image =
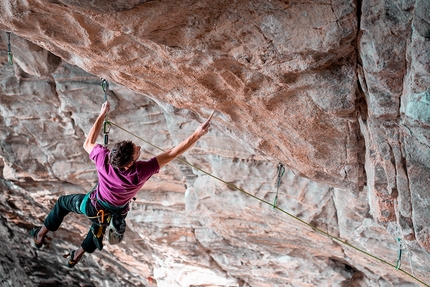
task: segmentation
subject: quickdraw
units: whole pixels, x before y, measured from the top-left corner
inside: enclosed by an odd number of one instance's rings
[[[396,270],[399,270],[401,265],[402,249],[402,242],[400,238],[397,238],[397,240],[399,243],[399,248],[398,257],[396,263]]]
[[[281,183],[281,177],[284,175],[285,171],[285,166],[281,163],[279,163],[277,169],[278,169],[277,182],[277,187],[276,194],[273,205],[273,208],[276,208],[277,204],[278,194],[279,187]]]
[[[108,143],[109,132],[111,127],[111,124],[110,123],[106,118],[103,124],[104,141],[104,146],[107,147]]]
[[[100,79],[103,81],[101,83],[103,91],[104,91],[104,100],[107,101],[107,91],[109,90],[109,86],[108,82],[104,79]]]
[[[6,32],[7,36],[7,40],[8,54],[8,63],[11,65],[13,65],[13,56],[11,52],[10,34],[10,33],[11,32]]]
[[[104,146],[107,147],[108,143],[109,133],[111,126],[110,122],[108,120],[108,116],[106,113],[105,119],[103,124],[104,142]],[[102,79],[101,85],[104,92],[104,100],[106,103],[107,99],[107,93],[109,89],[109,85],[107,81],[104,79]]]

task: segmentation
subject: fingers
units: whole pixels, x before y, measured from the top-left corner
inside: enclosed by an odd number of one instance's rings
[[[210,123],[208,123],[210,122],[206,123],[203,127],[204,132],[207,133],[209,131]]]
[[[210,124],[207,125],[203,127],[202,127],[201,131],[200,136],[202,136],[208,133],[209,131]]]
[[[215,110],[214,109],[208,119],[209,122],[212,118],[214,114]]]
[[[107,114],[105,113],[109,112],[110,108],[110,105],[108,101],[105,101],[102,105],[101,109],[101,113]]]
[[[212,111],[212,112],[208,119],[203,123],[203,127],[206,128],[206,127],[208,128],[210,124],[210,122],[213,116],[215,111]]]

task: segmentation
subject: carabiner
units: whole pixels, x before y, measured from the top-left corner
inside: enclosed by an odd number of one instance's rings
[[[104,92],[104,99],[106,103],[107,100],[107,93],[109,89],[109,85],[107,81],[104,79],[102,79],[101,85]]]
[[[105,120],[103,124],[103,130],[104,134],[108,134],[112,125],[111,124],[109,121]],[[108,129],[107,127],[108,125]]]

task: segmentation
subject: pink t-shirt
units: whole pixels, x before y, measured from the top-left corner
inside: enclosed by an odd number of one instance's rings
[[[97,195],[93,193],[92,198],[98,196],[99,200],[103,201],[115,206],[122,206],[129,202],[137,193],[146,181],[154,174],[159,172],[159,165],[155,157],[147,161],[136,161],[128,170],[120,170],[113,167],[108,163],[109,149],[97,144],[91,152],[89,158],[94,161],[97,169],[99,180],[96,190]]]

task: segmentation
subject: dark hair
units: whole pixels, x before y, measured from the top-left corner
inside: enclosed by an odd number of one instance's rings
[[[111,150],[109,156],[109,164],[116,168],[121,168],[132,162],[134,158],[134,154],[133,143],[130,141],[122,141],[117,143],[116,143],[112,149]]]

